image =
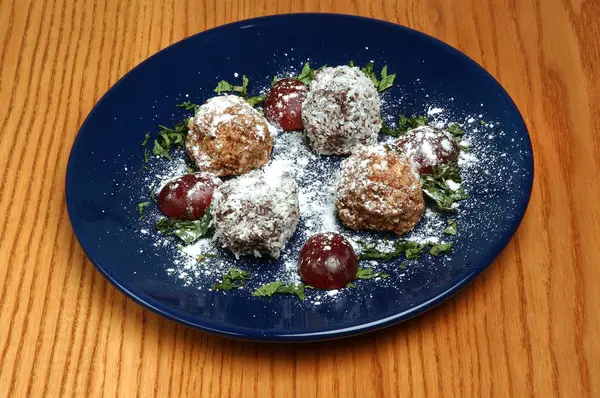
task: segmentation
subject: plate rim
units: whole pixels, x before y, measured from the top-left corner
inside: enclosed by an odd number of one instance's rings
[[[529,131],[522,115],[511,96],[495,77],[482,66],[463,52],[448,43],[415,29],[392,22],[369,17],[340,13],[325,13],[304,12],[268,15],[231,22],[201,31],[171,44],[148,57],[129,70],[112,85],[107,90],[94,105],[81,125],[73,142],[66,169],[65,188],[65,199],[67,210],[74,234],[87,257],[97,270],[114,286],[131,300],[165,318],[196,329],[226,337],[263,342],[308,342],[335,339],[357,335],[388,327],[415,317],[441,304],[455,295],[470,283],[485,270],[492,266],[498,256],[513,238],[526,214],[532,195],[535,169],[533,147]],[[70,190],[69,180],[74,168],[72,159],[80,141],[80,135],[96,112],[112,91],[128,76],[163,53],[187,41],[207,33],[260,22],[264,20],[296,17],[305,18],[335,18],[372,23],[406,31],[431,41],[437,45],[452,50],[454,54],[470,63],[500,88],[509,108],[516,117],[517,130],[524,132],[526,137],[525,146],[529,148],[530,155],[528,161],[529,178],[525,179],[523,184],[528,192],[526,197],[515,210],[519,217],[514,218],[509,228],[509,233],[497,240],[488,254],[491,260],[482,259],[469,274],[438,295],[407,310],[366,323],[361,323],[357,326],[345,327],[334,326],[321,328],[316,331],[304,333],[283,333],[231,325],[226,328],[219,327],[211,321],[203,318],[195,318],[200,321],[193,322],[157,307],[126,288],[90,255],[89,246],[77,231],[73,206],[69,204]]]

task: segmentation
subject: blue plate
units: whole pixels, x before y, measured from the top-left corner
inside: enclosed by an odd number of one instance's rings
[[[234,337],[275,341],[305,341],[347,336],[373,330],[405,320],[427,310],[453,295],[487,267],[509,241],[522,219],[531,193],[533,177],[533,157],[527,129],[514,103],[492,76],[459,51],[422,33],[390,23],[354,16],[319,14],[301,14],[257,18],[223,26],[190,37],[167,48],[140,64],[115,84],[96,105],[81,128],[72,149],[66,175],[66,200],[73,228],[84,250],[97,267],[115,286],[142,305],[166,317],[203,330]],[[476,114],[470,129],[485,153],[482,162],[491,162],[492,167],[483,167],[468,188],[471,196],[458,218],[463,227],[454,240],[453,255],[436,258],[428,256],[400,274],[397,263],[386,264],[391,283],[384,285],[362,281],[359,289],[353,289],[320,306],[308,305],[291,296],[255,298],[245,291],[223,293],[187,286],[165,271],[171,266],[167,249],[152,248],[149,239],[141,233],[135,206],[146,188],[141,182],[143,158],[140,144],[147,132],[156,132],[158,123],[168,125],[183,119],[184,112],[174,106],[187,99],[200,102],[214,95],[212,91],[219,79],[233,79],[234,73],[246,74],[253,82],[266,86],[271,77],[287,67],[298,67],[309,58],[314,65],[342,65],[353,59],[357,65],[371,60],[397,74],[395,86],[386,94],[388,103],[400,104],[387,113],[424,113],[439,101],[455,121],[464,121]],[[493,123],[484,130],[475,128],[480,118]]]

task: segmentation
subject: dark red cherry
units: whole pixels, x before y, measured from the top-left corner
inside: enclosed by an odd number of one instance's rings
[[[457,142],[451,134],[440,129],[436,129],[428,126],[424,126],[408,131],[406,135],[398,139],[395,144],[417,167],[420,174],[430,174],[437,166],[457,159],[459,155],[460,149]]]
[[[357,257],[350,243],[342,235],[335,233],[323,233],[314,235],[307,240],[300,253],[299,266],[299,274],[305,283],[316,288],[323,289],[336,289],[344,287],[355,278],[358,270],[357,261]]]
[[[184,175],[168,182],[161,190],[158,196],[158,205],[161,211],[165,216],[183,220],[195,220],[200,218],[204,215],[212,200],[213,189],[220,184],[220,180],[216,177],[206,173],[196,173]]]
[[[264,107],[265,115],[270,122],[280,127],[285,131],[294,131],[303,129],[302,115],[301,110],[302,104],[306,97],[309,88],[303,83],[295,79],[286,78],[276,82],[270,90],[265,100]]]

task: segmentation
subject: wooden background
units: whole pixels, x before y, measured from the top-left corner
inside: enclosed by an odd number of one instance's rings
[[[375,0],[370,2],[355,0],[254,1],[0,0],[0,397],[192,396],[197,397],[328,397],[371,396],[486,397],[527,396],[600,397],[600,301],[598,295],[600,275],[600,209],[600,2],[596,0]],[[536,163],[536,177],[531,204],[519,232],[493,266],[454,299],[416,319],[383,331],[342,341],[302,345],[266,345],[227,340],[183,327],[154,315],[124,297],[95,270],[74,238],[65,208],[64,182],[68,153],[80,125],[96,101],[122,75],[150,55],[184,37],[224,23],[255,16],[300,11],[344,12],[386,19],[421,30],[460,49],[488,69],[513,96],[531,131]]]

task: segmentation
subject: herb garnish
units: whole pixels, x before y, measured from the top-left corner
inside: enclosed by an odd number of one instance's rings
[[[457,233],[457,229],[458,227],[456,221],[455,221],[452,219],[448,219],[447,222],[448,226],[444,229],[443,233],[445,234],[452,235],[456,235]]]
[[[154,140],[153,155],[159,157],[163,157],[167,159],[172,160],[170,156],[170,151],[174,146],[174,148],[183,146],[188,132],[187,121],[186,122],[178,123],[172,128],[161,125],[159,125],[160,130],[158,134],[158,138]]]
[[[380,73],[380,78],[378,78],[376,73],[374,70],[374,62],[369,62],[366,67],[362,68],[361,67],[361,71],[367,75],[372,81],[375,86],[379,92],[382,92],[389,88],[393,85],[396,75],[394,74],[388,75],[387,68],[387,64],[383,67]],[[351,65],[353,67],[353,61]]]
[[[149,203],[151,202],[142,202],[137,205],[137,209],[139,216],[138,221],[143,219],[144,215],[143,214],[145,207],[146,207],[151,204]]]
[[[219,290],[231,290],[239,288],[244,286],[247,281],[251,278],[249,272],[240,270],[240,269],[232,267],[227,272],[223,277],[222,281],[212,286],[212,289]]]
[[[201,262],[207,259],[211,258],[215,258],[216,256],[215,254],[207,253],[201,253],[196,257],[196,261],[199,262]]]
[[[417,242],[399,239],[394,242],[394,247],[392,251],[388,252],[377,250],[375,244],[368,244],[362,241],[358,241],[361,246],[362,252],[358,257],[358,261],[365,260],[389,261],[403,256],[409,259],[418,259],[424,251],[426,246]]]
[[[276,294],[295,294],[300,300],[304,300],[306,298],[305,293],[305,285],[301,283],[299,284],[291,284],[287,285],[279,281],[275,281],[266,284],[258,288],[252,292],[252,296],[259,297],[270,297]]]
[[[437,256],[442,253],[448,252],[452,246],[452,243],[445,242],[439,243],[431,243],[423,244],[413,241],[399,239],[394,242],[394,249],[388,252],[376,249],[375,244],[368,244],[361,241],[357,242],[361,245],[362,252],[358,257],[358,261],[367,260],[387,261],[403,257],[409,260],[418,259],[424,254],[426,247],[431,245],[430,254]],[[362,278],[357,274],[357,279],[369,279],[367,278]],[[400,268],[405,269],[404,264],[400,264]],[[371,269],[363,269],[362,273],[371,271],[366,271]],[[387,277],[388,276],[376,275],[377,276]],[[359,273],[361,272],[359,267]]]
[[[386,134],[396,137],[400,137],[410,130],[418,127],[427,125],[429,123],[429,119],[425,116],[413,115],[409,117],[405,117],[404,115],[400,115],[398,120],[397,127],[393,129],[386,125],[382,125],[380,132]]]
[[[224,92],[234,92],[239,93],[242,97],[247,98],[247,91],[249,80],[244,74],[242,77],[242,86],[237,86],[232,84],[224,80],[219,81],[213,92],[219,93]]]
[[[175,106],[183,108],[189,111],[191,111],[195,114],[198,110],[200,106],[200,105],[192,103],[190,101],[186,101],[184,102]]]
[[[148,142],[150,137],[150,133],[146,133],[145,138],[140,146],[145,147],[147,143]]]
[[[264,102],[266,98],[266,95],[264,94],[256,96],[247,99],[247,102],[253,107],[260,104]]]
[[[446,211],[455,211],[454,203],[469,197],[460,185],[455,191],[448,185],[448,181],[451,181],[455,184],[459,185],[462,181],[458,170],[458,166],[456,162],[449,162],[435,168],[432,174],[421,175],[422,187],[423,191],[430,199],[434,200],[439,210]]]
[[[462,128],[458,123],[453,123],[451,124],[445,128],[446,131],[450,133],[456,138],[460,138],[465,132]]]
[[[450,251],[452,247],[452,243],[450,242],[441,242],[443,243],[439,243],[432,246],[429,252],[433,255],[435,256],[439,256],[440,254],[445,253]]]
[[[155,225],[156,229],[160,232],[167,235],[175,235],[185,243],[190,244],[207,234],[210,228],[212,219],[209,207],[204,216],[198,220],[188,221],[181,221],[162,217]]]
[[[376,272],[371,268],[358,267],[358,270],[356,275],[356,279],[371,279],[375,278],[380,277],[384,279],[389,277],[389,275],[384,273],[378,272]]]

